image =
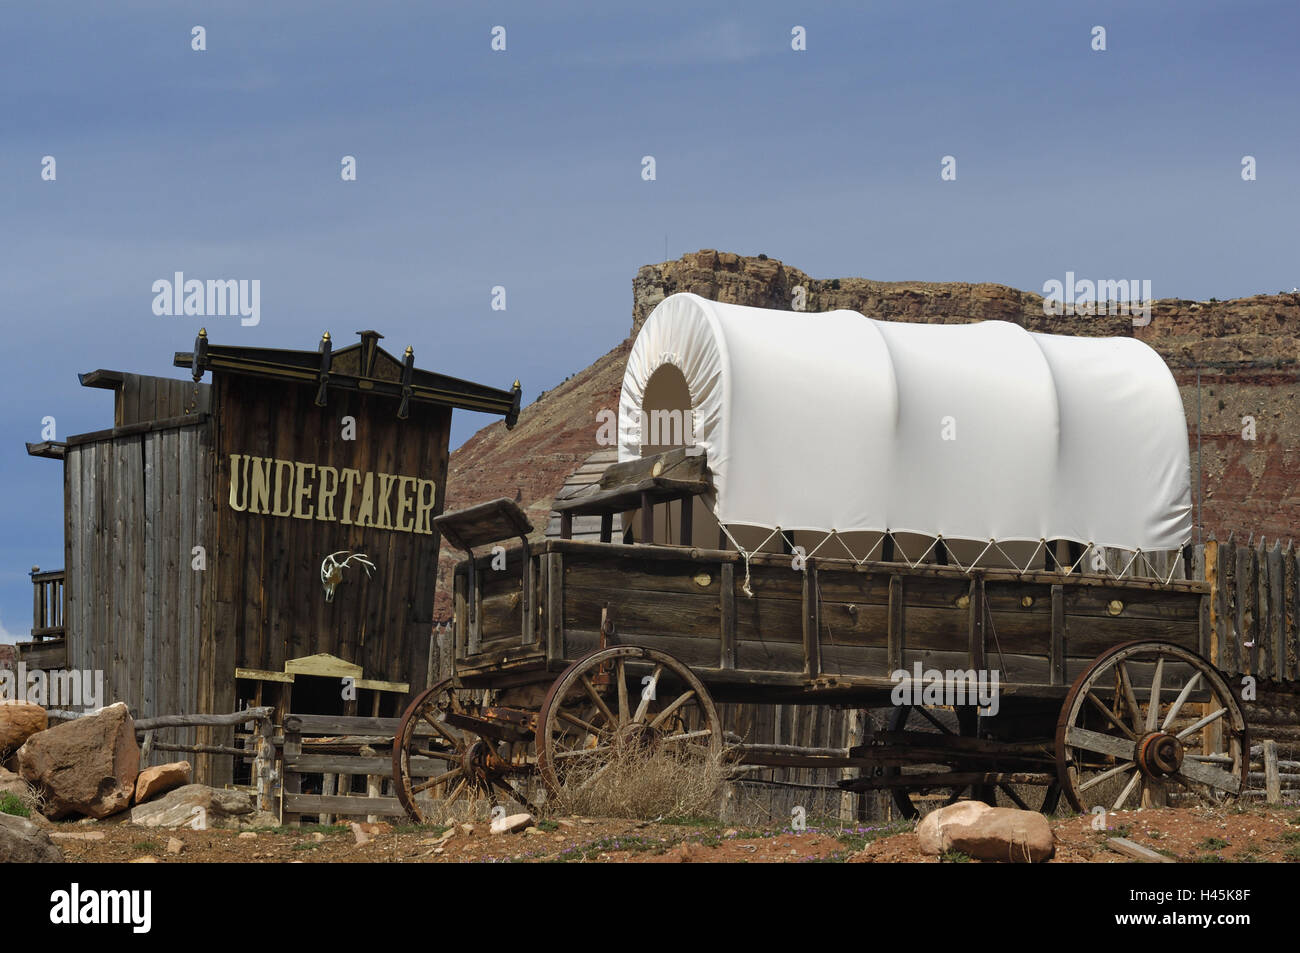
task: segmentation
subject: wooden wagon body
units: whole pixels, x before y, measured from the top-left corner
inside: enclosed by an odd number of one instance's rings
[[[797,570],[790,555],[759,553],[746,559],[737,552],[674,546],[550,539],[530,549],[507,550],[504,569],[494,569],[491,553],[461,563],[455,574],[455,667],[465,687],[498,687],[535,681],[545,683],[585,653],[608,645],[635,644],[667,652],[691,667],[719,701],[770,703],[831,702],[862,707],[888,706],[900,671],[998,671],[1004,704],[1022,698],[1063,700],[1073,680],[1106,649],[1136,639],[1161,639],[1209,656],[1208,589],[1206,583],[991,569],[967,571],[954,567],[811,557]]]
[[[559,505],[562,537],[529,543],[530,525],[512,501],[499,500],[438,518],[445,539],[466,553],[454,571],[454,677],[414,701],[393,750],[399,798],[418,817],[417,795],[450,786],[452,799],[474,786],[528,803],[519,779],[538,772],[550,791],[564,784],[564,766],[648,737],[698,746],[702,737],[736,764],[857,770],[840,786],[849,791],[890,790],[901,813],[915,816],[922,802],[970,797],[1050,811],[1061,793],[1080,811],[1099,793],[1106,804],[1159,803],[1191,793],[1216,801],[1237,796],[1244,785],[1249,748],[1240,703],[1212,663],[1208,586],[1202,581],[1121,577],[1089,572],[1035,571],[828,557],[631,541],[653,536],[655,507],[677,507],[689,542],[692,501],[709,489],[704,461],[683,477],[678,451],[611,469],[603,488]],[[888,726],[867,744],[834,750],[752,743],[723,729],[716,703],[807,704],[893,709]],[[574,515],[601,517],[601,541],[569,539]],[[638,510],[623,541],[613,541],[614,518]],[[659,719],[688,701],[695,709],[689,718]]]

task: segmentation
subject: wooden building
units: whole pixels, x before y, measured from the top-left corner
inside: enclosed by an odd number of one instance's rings
[[[426,682],[439,538],[433,520],[443,509],[452,410],[457,407],[502,415],[512,427],[519,412],[520,388],[496,389],[416,368],[410,346],[400,359],[381,348],[377,331],[360,332],[360,342],[335,351],[327,333],[314,351],[217,346],[201,330],[192,352],[175,354],[175,365],[190,368],[192,380],[174,380],[99,370],[79,377],[84,386],[112,389],[115,398],[113,428],[27,447],[30,454],[64,461],[65,569],[34,573],[36,618],[32,641],[19,646],[28,667],[103,670],[106,701],[125,700],[138,716],[224,712],[255,703],[298,712],[392,715]],[[231,781],[231,759],[200,757],[196,773],[211,784]],[[200,729],[183,743],[229,744],[230,729]]]

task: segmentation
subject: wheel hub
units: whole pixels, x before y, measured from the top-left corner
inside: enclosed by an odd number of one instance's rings
[[[467,779],[471,779],[479,788],[487,788],[490,774],[495,773],[494,753],[488,744],[480,740],[468,746],[462,757],[462,765]]]
[[[1136,760],[1141,770],[1151,778],[1166,778],[1178,774],[1184,759],[1185,749],[1181,741],[1173,735],[1163,731],[1153,731],[1139,738],[1136,750]]]

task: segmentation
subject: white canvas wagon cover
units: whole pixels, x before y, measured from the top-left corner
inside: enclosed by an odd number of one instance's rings
[[[716,488],[712,511],[721,524],[824,532],[887,532],[979,541],[1067,540],[1131,550],[1174,550],[1189,541],[1192,526],[1186,422],[1177,384],[1157,352],[1133,338],[1085,338],[1034,333],[1000,320],[960,325],[926,325],[874,320],[855,312],[794,313],[717,303],[692,294],[673,294],[653,309],[634,343],[623,380],[619,414],[619,460],[641,456],[643,403],[652,374],[668,364],[685,378],[694,420],[694,442],[705,450]]]

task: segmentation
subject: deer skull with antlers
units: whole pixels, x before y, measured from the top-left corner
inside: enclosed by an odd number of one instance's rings
[[[375,568],[375,564],[363,553],[353,553],[349,551],[339,551],[326,556],[321,565],[321,581],[324,588],[327,602],[332,602],[336,588],[343,580],[343,570],[354,562],[362,566],[369,578]]]

